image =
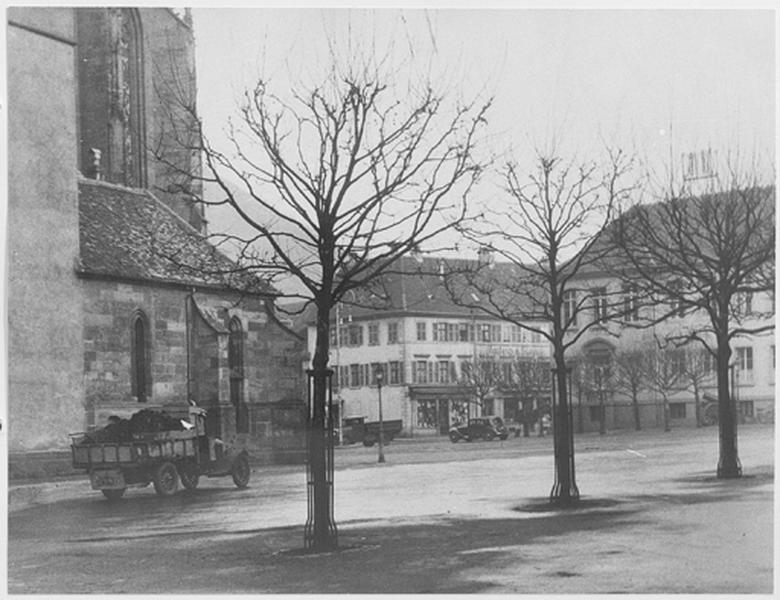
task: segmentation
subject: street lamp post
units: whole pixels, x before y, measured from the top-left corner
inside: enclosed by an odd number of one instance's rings
[[[596,369],[599,400],[600,414],[600,426],[599,431],[600,435],[604,435],[606,431],[605,422],[604,392],[603,385],[604,371],[604,367],[598,366]]]
[[[383,369],[379,366],[374,374],[377,382],[378,392],[379,423],[378,448],[378,463],[385,463],[384,450],[383,420],[382,397]]]

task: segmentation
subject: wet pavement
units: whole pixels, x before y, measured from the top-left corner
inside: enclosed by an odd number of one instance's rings
[[[336,449],[335,512],[341,551],[323,555],[301,555],[306,506],[304,469],[300,466],[254,467],[249,489],[236,490],[229,478],[202,479],[199,489],[169,498],[156,497],[151,487],[129,490],[120,502],[107,502],[84,478],[32,485],[12,485],[9,491],[8,592],[13,593],[189,593],[490,592],[544,593],[653,592],[768,593],[772,592],[774,430],[763,425],[740,429],[740,454],[745,474],[741,480],[720,481],[713,477],[718,454],[716,428],[583,436],[577,437],[577,478],[583,501],[577,510],[555,511],[544,502],[554,480],[550,438],[512,438],[502,443],[451,444],[444,441],[394,441],[386,450],[387,464],[376,464],[377,448],[350,447]]]

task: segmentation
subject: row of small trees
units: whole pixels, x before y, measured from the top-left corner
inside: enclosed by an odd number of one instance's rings
[[[701,410],[704,388],[715,388],[714,362],[705,349],[692,346],[677,348],[661,345],[660,339],[647,336],[643,343],[639,343],[632,348],[616,351],[606,365],[594,362],[582,353],[575,354],[570,361],[570,379],[573,388],[572,395],[604,393],[616,394],[630,400],[633,411],[634,428],[638,431],[642,429],[641,414],[641,399],[647,392],[662,399],[665,431],[670,430],[669,403],[671,397],[681,392],[693,393],[695,424],[699,427],[706,422]],[[474,403],[484,410],[490,400],[501,397],[506,402],[519,402],[525,436],[529,435],[529,425],[538,417],[541,410],[547,410],[551,388],[551,371],[549,358],[519,358],[512,360],[499,360],[487,354],[474,364],[470,363],[464,368],[458,383],[470,393]]]
[[[704,349],[691,346],[680,348],[657,346],[650,340],[650,344],[638,345],[632,349],[626,349],[615,353],[609,365],[594,365],[581,356],[574,361],[574,385],[580,390],[597,391],[599,388],[622,395],[630,400],[633,410],[634,429],[638,431],[642,428],[640,407],[643,394],[650,393],[660,398],[663,406],[664,429],[669,432],[670,426],[669,402],[671,397],[680,392],[693,393],[695,419],[697,427],[704,423],[701,407],[704,387],[715,387],[715,374],[712,368],[713,363]]]
[[[337,544],[332,517],[332,489],[327,479],[328,429],[326,410],[329,370],[331,312],[347,296],[378,306],[389,300],[383,293],[382,278],[401,257],[417,248],[452,248],[452,233],[481,246],[488,242],[503,261],[513,266],[513,277],[494,278],[489,269],[470,269],[459,263],[443,275],[454,302],[541,335],[551,344],[553,364],[556,481],[550,499],[563,504],[577,499],[568,404],[568,371],[571,351],[596,321],[573,325],[577,309],[591,306],[595,298],[580,293],[574,307],[566,307],[583,273],[600,268],[618,252],[627,268],[617,274],[639,286],[643,303],[660,303],[671,297],[689,309],[710,315],[709,331],[692,331],[684,341],[700,341],[716,360],[721,427],[729,427],[728,368],[731,338],[751,330],[733,326],[730,310],[735,293],[771,289],[774,276],[774,205],[753,181],[724,181],[725,199],[694,200],[685,189],[667,190],[657,196],[672,202],[651,213],[640,206],[615,219],[640,188],[635,162],[620,149],[607,150],[606,160],[564,161],[554,150],[539,153],[530,168],[510,158],[497,167],[485,145],[491,99],[452,99],[427,81],[400,84],[400,72],[389,71],[370,57],[334,67],[316,83],[278,92],[263,78],[245,93],[236,120],[227,126],[223,144],[208,138],[198,119],[193,98],[177,93],[190,120],[186,127],[171,125],[165,133],[178,139],[158,146],[160,150],[180,144],[203,157],[202,169],[180,173],[184,179],[201,181],[210,196],[199,200],[239,216],[243,226],[211,235],[218,247],[232,246],[236,273],[250,273],[274,285],[274,296],[303,299],[316,307],[316,337],[312,361],[308,443],[310,522],[306,543],[321,551]],[[734,435],[722,430],[720,476],[739,476]],[[501,201],[491,204],[472,195],[487,173],[503,181]],[[175,172],[181,165],[160,151],[156,157]],[[682,283],[671,288],[666,278],[670,272]]]

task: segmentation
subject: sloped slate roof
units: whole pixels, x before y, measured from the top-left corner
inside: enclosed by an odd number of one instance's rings
[[[355,319],[370,318],[388,314],[410,314],[469,318],[474,310],[453,301],[439,269],[446,273],[459,268],[475,269],[478,261],[470,259],[455,259],[418,255],[400,257],[379,277],[371,283],[371,290],[361,290],[355,302],[349,294],[342,301],[342,314]],[[490,279],[499,282],[524,279],[528,277],[521,267],[512,263],[496,262],[482,268],[482,272],[489,275]],[[298,322],[313,323],[316,315],[313,305],[308,305]],[[475,291],[475,306],[482,304],[489,306],[485,298]],[[530,305],[530,298],[514,298],[514,304]],[[331,319],[335,319],[335,311],[331,311]]]
[[[637,214],[641,212],[643,216],[642,222],[648,227],[653,227],[661,236],[670,227],[675,227],[669,224],[669,200],[633,205],[624,213],[618,215],[599,236],[590,250],[594,259],[577,273],[573,279],[587,279],[599,274],[614,276],[631,269],[630,263],[620,247],[615,246],[612,238],[614,230],[623,222],[629,224],[637,218]],[[687,225],[696,224],[705,212],[700,209],[701,203],[716,202],[726,205],[731,202],[742,192],[763,205],[775,206],[775,185],[743,188],[740,193],[737,189],[677,199],[683,212],[690,220]],[[696,234],[695,228],[691,228],[688,235],[697,242],[702,253],[706,254],[716,252],[706,246],[711,236],[717,238],[717,234],[711,235],[703,226],[700,236]],[[670,247],[675,248],[675,244],[671,243]]]
[[[130,189],[93,180],[80,180],[79,185],[80,273],[85,275],[240,290],[252,293],[267,293],[272,291],[269,286],[249,273],[240,271],[234,263],[221,253],[202,235],[147,191]]]

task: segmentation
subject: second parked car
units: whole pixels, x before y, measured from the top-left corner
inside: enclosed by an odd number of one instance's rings
[[[450,428],[449,433],[450,440],[454,443],[464,440],[469,442],[478,439],[491,440],[495,439],[506,440],[509,433],[501,418],[496,416],[484,416],[470,419],[469,423],[457,425]]]

